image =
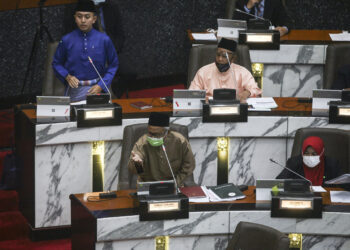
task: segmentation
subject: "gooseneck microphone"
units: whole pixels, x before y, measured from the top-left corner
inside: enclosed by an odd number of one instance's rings
[[[285,169],[286,169],[294,174],[310,183],[310,186],[312,186],[312,182],[303,176],[299,174],[291,169],[287,167],[282,165],[271,158],[269,160],[273,163]]]
[[[249,16],[254,17],[261,20],[266,21],[268,21],[270,25],[271,28],[273,26],[271,21],[268,19],[255,15],[248,13],[239,9],[235,9],[235,11]]]
[[[164,144],[163,143],[162,148],[165,154],[169,169],[170,169],[175,185],[175,193],[177,196],[178,192],[178,185],[172,169],[170,163],[169,159],[168,158]]]
[[[99,72],[95,66],[91,58],[88,56],[89,61],[92,65],[94,69],[98,75],[100,79],[103,83],[108,92],[110,99],[110,103],[112,103],[112,99],[111,94],[106,84],[101,76]]]
[[[228,53],[226,52],[225,51],[226,58],[228,61],[230,68],[231,71],[233,76],[233,79],[235,86],[239,87],[238,86],[236,82],[235,74],[234,73],[233,68],[231,68],[231,63],[229,59]]]

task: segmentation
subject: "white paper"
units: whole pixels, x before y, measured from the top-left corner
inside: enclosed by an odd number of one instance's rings
[[[217,41],[217,39],[215,35],[216,34],[210,33],[192,33],[193,38],[196,40],[202,40]]]
[[[350,41],[350,34],[347,32],[342,32],[344,33],[333,34],[329,34],[333,42],[334,41]]]
[[[264,111],[268,109],[270,109],[277,108],[278,106],[272,97],[264,97],[260,98],[248,98],[247,101],[248,105],[250,105],[252,106],[254,110],[260,110]]]
[[[328,192],[321,186],[313,186],[311,187],[313,192]]]
[[[86,104],[86,100],[81,100],[83,101],[73,102],[69,104],[71,105],[85,105]]]
[[[350,192],[348,191],[330,191],[331,202],[334,203],[350,203]]]

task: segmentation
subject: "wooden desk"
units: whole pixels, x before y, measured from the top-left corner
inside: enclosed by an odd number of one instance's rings
[[[112,200],[97,202],[84,202],[82,193],[70,195],[72,216],[72,249],[102,249],[107,244],[114,249],[138,249],[141,245],[143,249],[154,249],[154,237],[163,235],[169,237],[169,249],[186,249],[188,241],[195,241],[197,245],[204,240],[205,244],[204,249],[214,249],[212,245],[218,238],[222,240],[226,238],[226,244],[239,221],[248,221],[271,226],[285,233],[302,233],[305,241],[317,234],[318,239],[317,244],[330,235],[337,234],[338,237],[347,237],[348,226],[345,232],[341,233],[344,224],[339,226],[338,232],[332,232],[332,228],[318,228],[323,232],[309,231],[322,224],[332,227],[334,223],[339,223],[336,218],[340,220],[350,218],[350,207],[345,204],[331,204],[329,200],[329,192],[323,195],[325,208],[322,219],[271,218],[269,209],[255,206],[255,187],[251,186],[244,192],[247,197],[241,200],[228,202],[206,203],[190,203],[190,213],[188,219],[157,221],[148,221],[140,222],[138,218],[138,211],[136,198],[128,194],[135,190],[128,190],[116,191],[118,198]],[[309,229],[298,228],[299,223],[308,225]],[[294,223],[295,229],[291,228]]]
[[[336,33],[340,33],[343,31],[339,30],[291,30],[288,34],[283,36],[280,38],[281,44],[329,44],[333,42],[330,37],[329,34]],[[192,35],[192,31],[191,30],[187,30],[188,39],[189,39],[192,44],[217,44],[217,41],[195,40]],[[198,32],[201,33],[209,33],[207,32]]]
[[[172,103],[167,103],[159,98],[139,98],[137,99],[114,99],[113,102],[119,104],[122,108],[123,118],[135,118],[148,117],[151,112],[162,112],[167,113],[172,116]],[[312,107],[311,103],[305,103],[298,102],[299,98],[291,97],[275,97],[274,99],[278,107],[269,111],[260,112],[249,111],[248,116],[286,116],[290,115],[297,116],[311,116],[312,111]],[[22,112],[30,119],[35,123],[36,119],[36,110],[34,105],[29,108],[22,109]],[[141,110],[134,107],[130,105],[131,103],[141,101],[142,101],[153,106],[153,108]]]
[[[328,44],[333,42],[330,37],[329,34],[336,33],[340,33],[343,31],[337,30],[292,30],[286,35],[281,37],[281,40],[280,38],[282,44],[291,44],[295,43],[308,44]]]

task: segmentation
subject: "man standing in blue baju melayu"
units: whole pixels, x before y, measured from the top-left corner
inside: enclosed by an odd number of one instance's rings
[[[105,34],[94,29],[93,26],[97,19],[95,5],[91,0],[82,0],[78,2],[74,17],[78,28],[63,37],[58,46],[52,64],[55,74],[66,86],[66,95],[70,95],[71,101],[78,101],[85,100],[87,95],[92,94],[97,94],[101,92],[108,92],[102,81],[100,79],[89,59],[89,56],[101,75],[108,89],[110,85],[119,65],[117,54],[111,39]]]

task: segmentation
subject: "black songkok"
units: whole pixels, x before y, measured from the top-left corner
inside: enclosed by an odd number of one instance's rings
[[[222,38],[218,45],[218,48],[221,48],[226,49],[230,51],[234,52],[236,51],[237,43],[235,41],[223,38]]]
[[[92,12],[96,13],[96,10],[94,2],[90,0],[80,0],[79,2],[78,0],[77,6],[75,10],[75,12],[79,11],[84,12]]]
[[[170,119],[168,115],[163,113],[153,112],[152,112],[149,117],[149,120],[148,125],[155,126],[164,127],[168,127],[169,125],[169,121]]]

